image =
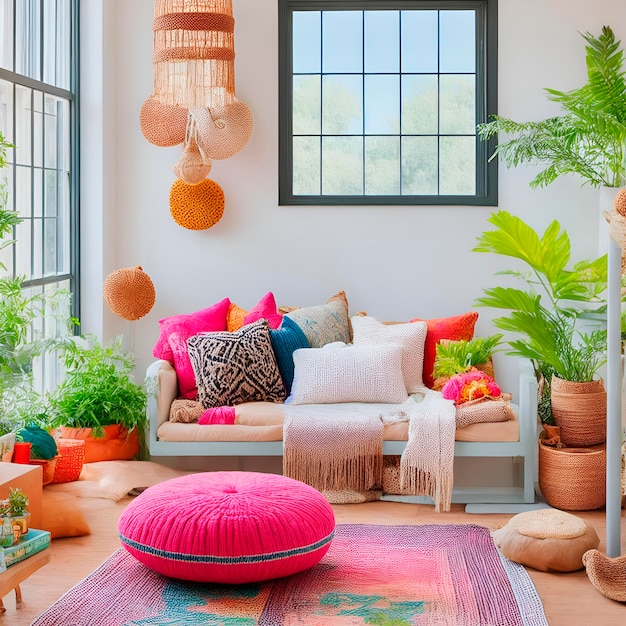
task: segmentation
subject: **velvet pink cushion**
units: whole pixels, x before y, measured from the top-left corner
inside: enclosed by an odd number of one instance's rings
[[[272,292],[268,292],[261,299],[248,313],[244,319],[244,326],[260,319],[266,319],[268,322],[271,329],[278,329],[281,325],[283,314],[278,313],[275,298]]]
[[[280,475],[233,471],[192,474],[169,480],[148,488],[133,500],[122,513],[118,523],[118,531],[122,546],[147,567],[166,576],[190,581],[235,584],[255,582],[286,576],[303,571],[318,563],[328,550],[334,534],[335,522],[333,510],[321,493],[306,484]]]
[[[187,341],[190,337],[203,332],[226,331],[228,309],[230,305],[230,300],[226,298],[221,301],[205,309],[189,314],[176,315],[159,321],[160,329],[160,336],[153,350],[153,357],[169,361],[175,367],[179,388],[179,396],[188,399],[197,399],[197,391],[195,377],[188,354]]]

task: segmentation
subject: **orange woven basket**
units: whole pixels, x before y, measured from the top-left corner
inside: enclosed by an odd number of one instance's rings
[[[84,464],[85,448],[85,441],[81,440],[61,438],[57,440],[57,446],[60,457],[57,461],[54,473],[53,483],[61,483],[74,481],[78,480]]]
[[[52,483],[53,480],[57,462],[60,457],[60,454],[50,459],[31,459],[29,465],[40,465],[42,468],[42,484],[45,485]]]

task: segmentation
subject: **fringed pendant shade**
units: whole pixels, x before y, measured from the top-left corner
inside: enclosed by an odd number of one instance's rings
[[[235,101],[234,50],[234,20],[232,12],[232,0],[156,0],[153,25],[154,37],[153,63],[154,67],[154,94],[160,103],[166,105],[176,105],[189,108],[206,108],[223,107]]]

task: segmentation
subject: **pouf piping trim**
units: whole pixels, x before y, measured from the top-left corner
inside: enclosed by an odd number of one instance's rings
[[[191,563],[228,564],[248,564],[273,561],[307,554],[318,550],[331,542],[335,534],[334,530],[325,537],[312,544],[286,550],[256,555],[229,556],[201,555],[193,555],[169,551],[148,546],[128,538],[120,534],[118,535],[121,541],[130,547],[142,553],[175,561]]]

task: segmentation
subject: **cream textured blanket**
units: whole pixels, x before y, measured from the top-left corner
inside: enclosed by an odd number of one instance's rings
[[[408,488],[414,495],[425,495],[433,498],[436,511],[446,511],[450,509],[453,475],[455,420],[455,410],[453,402],[443,399],[440,393],[426,389],[422,392],[414,394],[401,405],[350,403],[331,405],[285,405],[283,468],[284,475],[300,480],[322,491],[352,489],[362,491],[381,487],[382,481],[382,450],[383,428],[388,422],[409,421],[409,438],[401,460],[401,485]]]

